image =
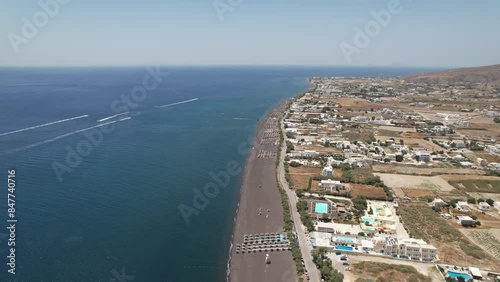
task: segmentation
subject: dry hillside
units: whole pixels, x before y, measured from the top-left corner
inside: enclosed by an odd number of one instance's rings
[[[500,86],[500,64],[495,65],[481,67],[467,68],[456,69],[436,72],[418,74],[405,77],[403,78],[408,82],[434,84],[432,83],[447,84],[454,84],[477,83],[487,83],[493,85]]]

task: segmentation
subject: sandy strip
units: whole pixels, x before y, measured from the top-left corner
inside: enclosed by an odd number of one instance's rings
[[[268,121],[273,115],[277,117],[283,113],[284,104],[275,107],[259,122],[256,139],[254,141],[254,146],[249,156],[245,169],[245,173],[241,190],[239,206],[233,233],[233,238],[231,254],[229,282],[271,281],[275,282],[288,281],[297,281],[295,266],[290,251],[268,252],[271,259],[271,264],[265,264],[266,252],[246,253],[236,253],[236,244],[242,245],[244,234],[267,233],[281,233],[283,229],[283,212],[280,195],[276,180],[276,157],[262,158],[258,157],[260,151],[278,151],[277,146],[273,144],[269,145],[260,142],[268,125]],[[259,208],[262,208],[262,215],[259,215]],[[276,131],[279,125],[276,123]]]

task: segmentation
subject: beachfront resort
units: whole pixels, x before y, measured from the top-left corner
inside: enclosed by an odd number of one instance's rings
[[[315,249],[326,249],[329,253],[356,256],[357,261],[369,261],[374,258],[385,260],[390,264],[408,264],[418,270],[422,269],[421,264],[449,264],[458,267],[442,272],[441,279],[445,281],[479,279],[478,268],[486,280],[500,270],[500,171],[498,153],[493,149],[499,146],[493,136],[500,133],[490,117],[500,114],[500,108],[487,103],[492,94],[488,87],[478,86],[470,87],[408,83],[398,78],[332,78],[311,78],[313,88],[292,101],[283,121],[287,154],[285,158],[287,180],[299,198],[297,205],[310,243]],[[441,102],[455,103],[455,98],[473,95],[473,91],[482,94],[482,99],[476,99],[469,109],[461,109]],[[349,265],[331,257],[333,266],[350,278],[348,271],[341,266]],[[469,128],[484,126],[488,137]],[[487,107],[488,111],[474,109]],[[416,98],[426,102],[415,102]]]
[[[396,216],[388,206],[388,204],[384,202],[383,203],[379,203],[372,201],[368,201],[368,209],[365,214],[361,219],[361,229],[368,232],[377,232],[395,234],[396,232],[396,226],[397,220]]]

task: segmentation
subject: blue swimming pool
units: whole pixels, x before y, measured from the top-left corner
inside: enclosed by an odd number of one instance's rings
[[[347,246],[336,246],[334,247],[338,250],[349,251],[353,251],[353,247]]]
[[[328,204],[326,203],[316,203],[315,206],[315,211],[316,213],[320,213],[324,214],[328,213]]]
[[[450,271],[447,272],[449,276],[456,279],[456,278],[461,277],[465,279],[467,281],[471,280],[472,278],[471,276],[465,273]]]
[[[374,222],[374,218],[368,217],[364,217],[363,220],[365,222],[370,222],[370,223]]]

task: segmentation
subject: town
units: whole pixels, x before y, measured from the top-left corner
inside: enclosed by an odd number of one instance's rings
[[[408,281],[466,281],[471,280],[500,281],[500,130],[500,107],[497,103],[500,91],[497,87],[479,83],[459,85],[433,84],[409,81],[399,78],[366,78],[316,77],[310,79],[312,88],[291,101],[283,120],[285,155],[285,178],[298,197],[297,207],[313,258],[323,278],[336,270],[344,275],[344,281],[368,281],[361,278],[372,277],[374,281],[388,275],[406,277]],[[309,278],[298,256],[294,255],[298,273],[304,280]]]

